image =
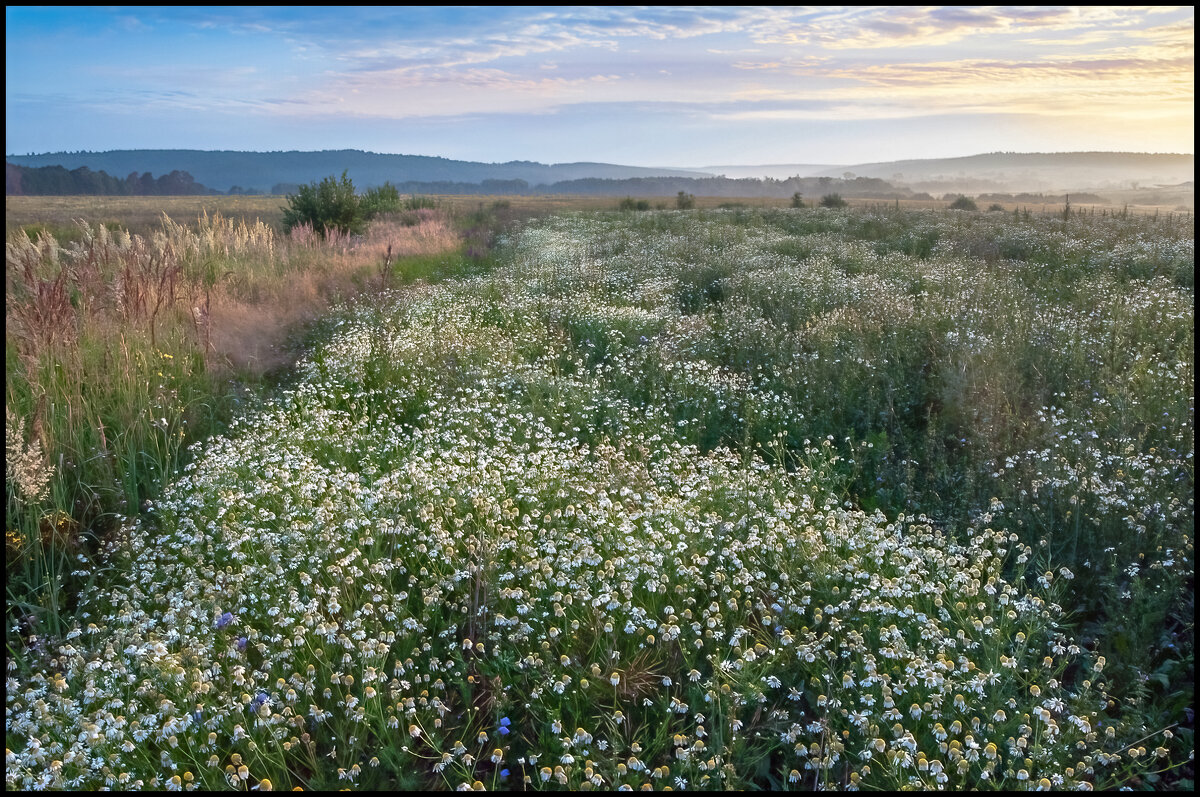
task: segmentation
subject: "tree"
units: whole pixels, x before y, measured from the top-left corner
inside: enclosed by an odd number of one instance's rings
[[[695,196],[682,190],[678,192],[676,200],[677,208],[681,210],[687,210],[695,207]]]
[[[791,207],[796,208],[804,208],[806,205],[803,200],[802,193],[798,191],[793,194],[791,201]]]
[[[283,222],[285,229],[289,231],[295,227],[307,224],[324,237],[329,230],[336,230],[344,234],[361,233],[366,226],[360,199],[356,194],[352,182],[344,170],[340,181],[331,176],[324,179],[318,184],[314,182],[298,188],[297,193],[287,195],[288,207],[283,208]]]

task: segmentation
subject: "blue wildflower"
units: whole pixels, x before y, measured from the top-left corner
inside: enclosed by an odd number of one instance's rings
[[[216,629],[222,629],[230,623],[233,619],[233,615],[229,612],[224,612],[216,622]]]

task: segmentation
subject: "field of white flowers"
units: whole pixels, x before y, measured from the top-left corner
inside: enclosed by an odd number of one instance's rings
[[[7,788],[470,788],[1079,789],[1153,783],[1162,771],[1190,769],[1194,502],[1194,252],[1192,219],[1020,218],[998,214],[732,210],[559,216],[531,224],[505,242],[502,266],[484,277],[392,292],[344,308],[330,319],[292,384],[201,447],[146,517],[111,545],[107,574],[83,597],[76,628],[7,655]]]

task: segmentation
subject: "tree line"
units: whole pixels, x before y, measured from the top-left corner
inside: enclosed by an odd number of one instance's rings
[[[185,171],[175,170],[156,178],[149,172],[133,172],[123,179],[115,177],[103,171],[94,171],[84,166],[70,171],[61,166],[27,167],[6,163],[6,196],[35,195],[88,195],[127,196],[208,195],[221,193],[196,182],[192,175]]]
[[[405,194],[464,195],[539,195],[552,194],[618,196],[650,196],[673,197],[681,193],[696,196],[741,198],[788,198],[798,193],[805,195],[826,195],[832,192],[849,197],[879,199],[933,199],[928,193],[917,193],[878,178],[855,177],[851,179],[797,176],[784,179],[764,178],[696,178],[680,177],[584,178],[561,181],[550,184],[532,184],[522,179],[487,179],[477,182],[435,181],[402,181],[388,184]],[[279,195],[296,193],[302,186],[295,183],[275,183],[269,193]]]

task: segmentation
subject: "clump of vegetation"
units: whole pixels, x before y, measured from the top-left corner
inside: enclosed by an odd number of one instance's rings
[[[283,225],[287,232],[299,226],[308,226],[324,238],[331,230],[343,235],[360,234],[365,227],[366,221],[360,197],[356,193],[352,182],[344,170],[340,180],[330,177],[324,178],[319,184],[315,182],[300,186],[296,193],[287,196],[288,205],[283,210]]]
[[[964,195],[960,195],[950,204],[949,209],[953,210],[972,211],[978,211],[978,207],[975,201]]]
[[[823,195],[820,202],[821,207],[830,208],[843,208],[848,206],[848,202],[837,193]]]
[[[802,192],[796,191],[791,198],[791,208],[803,208],[808,206],[806,204],[803,200]]]
[[[1005,208],[1001,204],[997,203],[991,203],[988,208],[988,212],[1004,212]]]
[[[651,206],[649,201],[644,199],[635,199],[631,197],[624,197],[618,204],[618,209],[624,211],[646,211],[650,210]]]
[[[679,191],[676,200],[676,205],[677,209],[684,210],[693,209],[695,206],[695,196],[684,191]]]
[[[368,221],[384,213],[394,213],[406,208],[405,204],[396,188],[388,182],[383,185],[368,189],[362,194],[359,204],[359,211],[364,220]]]
[[[342,235],[361,235],[370,221],[384,214],[436,208],[436,201],[429,197],[413,196],[402,198],[397,188],[389,183],[368,189],[361,195],[357,194],[347,172],[343,171],[340,180],[329,176],[320,182],[299,187],[295,194],[287,195],[288,206],[283,209],[282,223],[286,232],[301,226],[307,226],[323,237],[333,232]]]

